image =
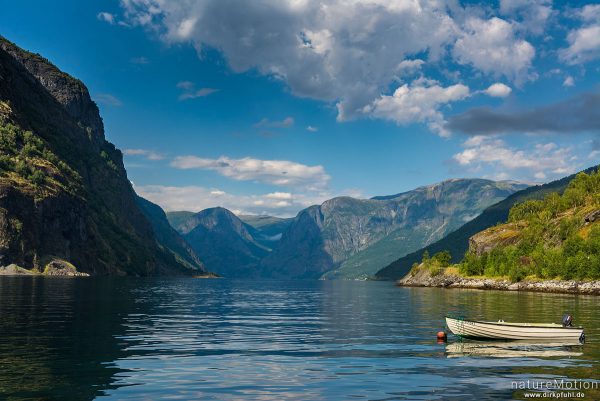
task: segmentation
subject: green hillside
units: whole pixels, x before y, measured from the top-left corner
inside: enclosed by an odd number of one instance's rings
[[[513,282],[531,276],[544,279],[593,279],[600,278],[600,173],[594,172],[590,174],[580,173],[571,181],[562,195],[550,193],[541,200],[529,200],[516,205],[510,210],[508,222],[482,231],[471,238],[469,251],[458,269],[462,275],[480,275],[492,277],[509,276]]]
[[[463,225],[440,240],[398,259],[376,273],[375,278],[383,280],[397,280],[404,276],[411,268],[413,264],[421,261],[425,250],[431,255],[445,251],[450,251],[453,263],[459,263],[469,248],[469,238],[479,232],[497,224],[507,221],[511,207],[517,203],[532,199],[541,199],[549,193],[562,193],[576,175],[572,175],[546,184],[534,186],[516,192],[505,199],[485,209],[479,216]],[[590,167],[583,172],[589,173],[595,171],[597,167]]]

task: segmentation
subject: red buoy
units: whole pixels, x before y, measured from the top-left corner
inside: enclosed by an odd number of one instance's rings
[[[437,334],[437,338],[438,342],[445,342],[447,340],[447,336],[445,332],[443,331],[439,331]]]

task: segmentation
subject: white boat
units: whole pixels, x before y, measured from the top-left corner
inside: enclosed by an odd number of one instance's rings
[[[487,339],[520,340],[542,340],[565,341],[584,341],[583,327],[578,327],[564,326],[560,324],[551,323],[547,324],[531,323],[512,323],[501,321],[496,322],[484,321],[476,321],[446,317],[446,323],[449,329],[452,333],[461,337]]]

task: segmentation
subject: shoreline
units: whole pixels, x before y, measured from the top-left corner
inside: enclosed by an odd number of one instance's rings
[[[428,270],[424,268],[414,273],[410,272],[401,279],[395,282],[395,286],[408,287],[456,288],[461,289],[498,290],[503,291],[519,291],[574,294],[587,295],[600,295],[600,280],[590,281],[566,280],[524,280],[514,283],[509,280],[503,279],[471,277],[464,277],[454,274],[441,273],[433,277]]]

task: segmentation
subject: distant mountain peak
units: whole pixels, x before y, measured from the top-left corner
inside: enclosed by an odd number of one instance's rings
[[[421,246],[442,237],[448,232],[462,225],[466,219],[473,218],[486,207],[522,188],[523,184],[509,185],[485,179],[452,179],[439,183],[420,187],[413,190],[390,196],[375,197],[371,199],[357,199],[345,196],[327,200],[320,205],[314,205],[298,213],[289,228],[284,232],[278,247],[261,262],[263,274],[279,277],[292,277],[311,278],[324,277],[361,278],[372,274],[396,258]]]

